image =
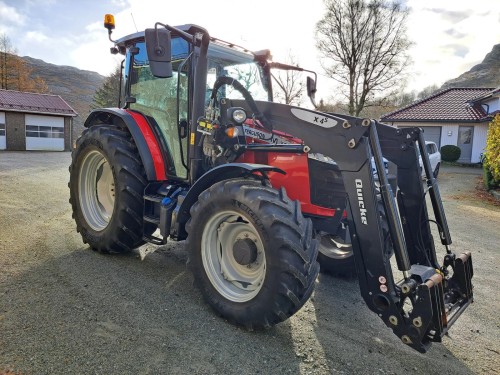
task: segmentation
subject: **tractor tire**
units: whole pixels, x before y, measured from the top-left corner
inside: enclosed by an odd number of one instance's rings
[[[346,223],[345,229],[339,230],[338,234],[334,235],[322,232],[316,234],[320,241],[318,257],[318,261],[320,264],[320,269],[322,273],[326,273],[339,278],[352,278],[356,276],[356,271],[354,255],[352,248],[349,230]],[[378,213],[382,222],[382,230],[386,257],[390,259],[394,252],[390,238],[389,229],[383,204],[379,195],[377,207]]]
[[[320,265],[320,271],[337,277],[346,278],[351,278],[355,276],[356,272],[354,258],[349,232],[346,225],[346,229],[342,229],[342,236],[334,235],[324,232],[317,233],[319,244],[318,261]]]
[[[70,189],[70,201],[73,211],[73,217],[76,222],[77,230],[81,235],[84,243],[88,244],[92,249],[105,253],[125,253],[143,244],[143,193],[147,182],[141,160],[134,142],[128,131],[109,125],[97,125],[85,130],[82,135],[77,141],[77,146],[72,155],[72,162],[70,168],[70,180],[68,185]]]
[[[188,265],[205,300],[217,313],[232,323],[251,330],[268,328],[287,319],[300,309],[312,294],[319,269],[316,261],[318,243],[313,238],[312,222],[302,216],[299,202],[290,200],[283,189],[278,191],[260,181],[249,179],[233,179],[219,182],[203,192],[190,210],[191,217],[186,226],[188,234],[186,245],[189,252]]]

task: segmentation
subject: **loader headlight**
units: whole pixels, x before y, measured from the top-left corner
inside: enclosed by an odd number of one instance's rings
[[[245,110],[241,108],[235,107],[231,108],[230,107],[227,111],[228,118],[230,118],[237,124],[242,124],[247,118],[247,116]]]

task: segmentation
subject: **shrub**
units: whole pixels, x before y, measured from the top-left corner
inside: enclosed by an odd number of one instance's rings
[[[497,114],[489,125],[487,139],[487,144],[485,150],[485,156],[484,165],[487,170],[491,175],[493,185],[500,186],[500,114]]]
[[[446,145],[441,147],[440,151],[441,153],[441,157],[443,161],[452,162],[453,162],[457,161],[460,157],[461,153],[461,149],[457,146],[453,145]]]
[[[486,190],[490,190],[494,189],[499,186],[499,184],[495,182],[491,173],[489,169],[484,165],[483,166],[483,180]]]

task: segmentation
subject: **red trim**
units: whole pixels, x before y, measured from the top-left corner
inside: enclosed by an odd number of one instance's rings
[[[292,199],[300,201],[302,212],[308,214],[326,217],[331,217],[335,215],[336,210],[311,204],[308,159],[307,154],[280,153],[274,152],[257,152],[247,151],[236,161],[241,162],[262,164],[274,166],[286,171],[286,175],[274,172],[268,173],[272,186],[275,188],[285,187],[288,196]]]
[[[162,154],[160,146],[156,138],[147,121],[144,116],[136,112],[130,110],[126,110],[133,118],[137,124],[146,141],[147,145],[152,157],[157,181],[166,180],[167,178],[165,171],[165,163]]]

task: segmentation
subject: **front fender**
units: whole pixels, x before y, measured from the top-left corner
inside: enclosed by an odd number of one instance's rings
[[[180,206],[177,221],[179,225],[179,239],[187,237],[184,227],[190,217],[190,207],[197,201],[200,194],[211,186],[220,181],[244,177],[249,176],[257,172],[260,172],[263,178],[267,180],[267,172],[277,172],[283,174],[287,174],[282,169],[267,165],[244,163],[230,163],[221,165],[210,170],[201,176],[189,190]]]

